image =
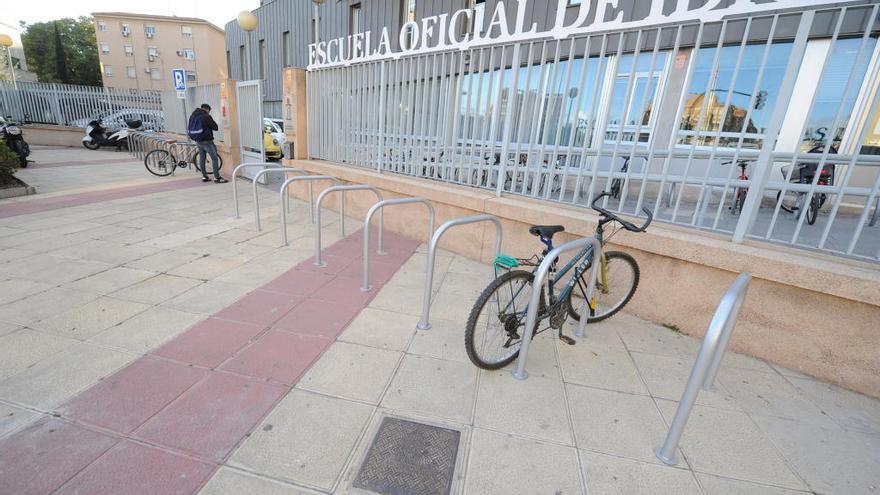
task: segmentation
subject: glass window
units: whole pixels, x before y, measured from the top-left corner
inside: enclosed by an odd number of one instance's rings
[[[161,74],[160,69],[156,68],[152,68],[150,71],[152,81],[153,80],[161,80]]]
[[[104,22],[97,22],[98,30],[103,32],[107,31],[107,24]]]
[[[652,53],[641,53],[634,64],[633,55],[622,55],[617,65],[617,72],[611,90],[609,105],[608,123],[605,132],[605,141],[613,141],[645,143],[649,142],[655,118],[654,107],[659,101],[658,90],[666,63],[667,53],[661,52],[654,57]],[[651,58],[654,58],[653,71],[651,67]],[[638,137],[634,134],[638,131]]]
[[[769,48],[766,64],[761,75],[761,63],[768,46],[764,43],[744,46],[738,71],[736,71],[737,60],[740,56],[741,45],[723,46],[718,57],[718,69],[713,73],[712,69],[718,48],[701,48],[696,58],[687,99],[682,110],[678,145],[688,145],[729,147],[760,148],[763,136],[769,123],[791,50],[791,43],[772,43]],[[715,134],[720,131],[720,135],[716,141]]]
[[[880,103],[874,111],[874,114],[872,122],[867,122],[868,126],[865,139],[859,152],[862,154],[880,155]]]
[[[416,0],[401,0],[401,12],[402,24],[409,22],[414,22],[416,19]],[[406,34],[406,43],[407,47],[413,47],[417,40],[414,39],[414,33],[412,29],[407,29]]]
[[[101,51],[103,54],[107,54],[110,53],[110,48],[108,43],[105,43],[103,42],[99,44],[100,46]]]
[[[158,49],[155,47],[148,47],[147,51],[148,57],[154,57],[158,56]]]
[[[131,45],[125,45],[124,48],[124,52],[126,56],[130,56],[133,55],[133,46]]]
[[[197,81],[197,74],[193,71],[185,71],[186,77],[187,82],[193,82]]]
[[[262,80],[266,79],[266,47],[265,40],[259,40],[259,78]]]
[[[112,77],[113,75],[113,67],[108,65],[109,66],[104,66],[104,75],[107,77]]]
[[[184,49],[181,51],[183,58],[184,58],[188,60],[193,60],[195,59],[194,50],[190,49]]]
[[[128,36],[130,33],[130,28],[129,24],[127,24],[123,23],[121,26],[121,31],[123,35],[124,36]]]
[[[129,66],[125,69],[127,69],[127,77],[130,78],[136,78],[136,68],[132,66]]]
[[[239,45],[239,68],[240,80],[247,80],[248,76],[246,73],[246,54],[244,45]]]
[[[866,72],[877,38],[868,38],[866,45],[859,54],[862,38],[837,40],[833,47],[828,62],[824,68],[821,81],[814,98],[814,105],[806,123],[804,134],[801,141],[801,151],[808,151],[816,145],[825,145],[830,138],[834,146],[839,147],[857,99],[861,82],[865,80]],[[838,112],[840,113],[836,128],[833,129]],[[851,73],[853,79],[847,92],[847,88]]]
[[[154,26],[149,25],[145,26],[145,35],[149,38],[153,38],[156,34],[156,27]]]
[[[349,34],[353,34],[360,33],[362,29],[362,25],[363,21],[362,16],[362,11],[361,4],[359,3],[350,6],[350,19]]]
[[[290,38],[290,32],[286,31],[282,33],[282,57],[283,65],[286,67],[292,66],[292,61],[290,57],[291,53]]]
[[[190,26],[181,26],[181,32],[183,37],[191,38],[193,36],[192,27]]]

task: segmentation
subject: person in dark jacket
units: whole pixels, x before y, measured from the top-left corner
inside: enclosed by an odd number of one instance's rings
[[[203,176],[203,183],[212,180],[207,176],[206,165],[207,154],[211,156],[213,170],[214,182],[219,183],[224,183],[228,182],[225,178],[221,177],[219,172],[220,166],[217,150],[214,140],[213,131],[218,130],[218,126],[210,114],[211,109],[210,105],[204,103],[191,114],[190,121],[195,118],[200,119],[202,131],[200,138],[195,139],[199,149],[199,167]]]

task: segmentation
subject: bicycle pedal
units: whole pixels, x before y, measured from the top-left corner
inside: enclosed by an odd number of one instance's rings
[[[560,340],[568,345],[575,345],[576,341],[572,338],[568,336],[560,334],[559,336],[559,340]]]

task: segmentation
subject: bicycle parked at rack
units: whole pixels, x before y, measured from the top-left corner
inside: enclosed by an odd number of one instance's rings
[[[610,197],[615,199],[619,199],[621,190],[623,183],[623,179],[618,178],[614,178],[611,182],[610,191]],[[621,173],[627,173],[629,167],[630,159],[629,155],[624,157],[622,157],[624,161],[619,171]],[[648,161],[647,157],[642,156],[641,158],[644,160],[647,166]]]
[[[542,253],[527,259],[519,259],[501,255],[495,260],[496,272],[499,268],[506,271],[495,278],[481,293],[469,315],[465,333],[465,347],[470,360],[479,368],[491,370],[504,367],[517,357],[521,344],[535,272],[545,256],[553,249],[553,235],[565,231],[562,225],[534,225],[528,230],[546,246]],[[562,333],[562,326],[569,316],[578,321],[584,316],[578,313],[585,300],[588,287],[586,277],[594,260],[593,248],[589,246],[579,252],[561,268],[557,270],[558,258],[551,266],[546,288],[542,288],[540,303],[533,336],[552,328],[558,330],[558,338],[571,346],[575,341]],[[588,322],[598,322],[613,316],[631,300],[638,286],[640,273],[636,260],[627,253],[616,251],[602,252],[594,294],[588,304],[589,309]],[[648,208],[642,208],[648,219],[640,227],[597,205],[598,201],[611,193],[605,192],[593,199],[592,208],[601,215],[594,235],[603,245],[622,228],[634,232],[645,232],[654,216]],[[605,236],[606,225],[613,223],[621,225]],[[549,320],[548,328],[537,330],[543,320]],[[571,271],[572,274],[557,293],[557,288]],[[513,269],[519,266],[532,267],[530,271],[523,269]]]
[[[786,191],[786,196],[780,203],[780,208],[787,212],[795,214],[799,218],[802,213],[806,213],[806,220],[809,225],[813,225],[817,219],[819,211],[828,199],[827,194],[814,192],[807,203],[808,192],[800,191]],[[812,184],[818,168],[818,163],[798,163],[788,180],[792,183],[803,184]],[[822,166],[816,186],[834,185],[835,164],[827,163]],[[825,145],[820,143],[811,148],[807,153],[823,153]],[[781,169],[784,178],[788,175],[789,165]],[[829,149],[829,154],[837,154],[837,148],[832,145]],[[781,191],[777,193],[777,201],[780,201]]]
[[[144,158],[144,162],[145,166],[150,173],[159,176],[167,176],[173,174],[177,168],[184,168],[191,167],[197,173],[202,174],[197,162],[198,156],[198,149],[196,143],[192,142],[180,142],[173,140],[165,141],[169,149],[165,149],[161,148],[150,151]],[[222,157],[218,156],[219,160],[218,166],[222,168]],[[210,158],[206,162],[206,168],[210,162]]]
[[[727,208],[735,215],[741,213],[748,191],[748,187],[736,187],[734,190],[732,204]],[[741,181],[748,181],[747,169],[748,165],[754,160],[738,159],[736,162],[736,166],[740,168],[741,172],[738,178]],[[731,160],[732,161],[722,162],[721,165],[730,165],[735,162]]]

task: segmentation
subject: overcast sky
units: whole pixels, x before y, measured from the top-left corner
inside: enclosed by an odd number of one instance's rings
[[[0,32],[9,34],[16,38],[20,19],[30,23],[46,21],[66,17],[77,17],[95,12],[107,11],[203,18],[222,28],[242,10],[253,10],[259,6],[259,0],[44,0],[0,0]]]

